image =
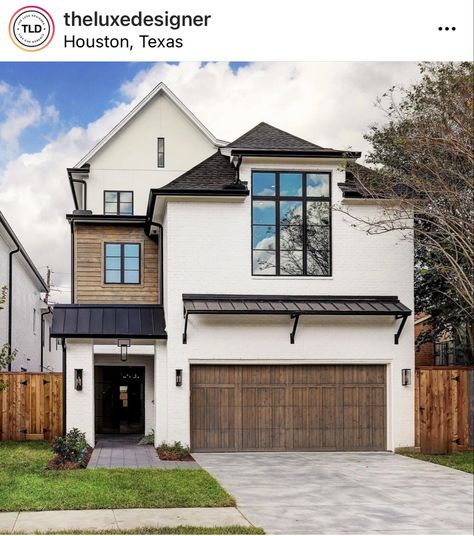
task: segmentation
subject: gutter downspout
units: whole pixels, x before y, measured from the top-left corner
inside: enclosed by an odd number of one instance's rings
[[[164,281],[163,258],[163,251],[164,249],[163,244],[164,230],[162,224],[153,220],[153,215],[155,208],[156,201],[156,197],[150,191],[149,205],[146,213],[150,215],[145,225],[145,232],[152,240],[155,236],[150,234],[152,224],[160,229],[160,295],[160,305],[164,305],[163,296]]]
[[[13,256],[20,251],[20,246],[17,245],[16,249],[9,252],[9,273],[8,296],[8,350],[11,355],[12,349],[12,324],[13,290]],[[8,371],[11,372],[12,366],[10,362],[8,365]]]
[[[42,313],[41,314],[41,338],[40,359],[40,372],[43,372],[44,368],[44,354],[45,332],[45,324],[44,317],[49,314],[52,314],[52,311],[50,307],[48,307],[48,310]]]
[[[62,403],[62,416],[63,422],[62,431],[62,435],[65,436],[66,432],[66,340],[63,338],[61,342],[62,346]]]

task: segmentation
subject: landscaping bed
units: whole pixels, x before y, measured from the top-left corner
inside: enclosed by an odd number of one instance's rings
[[[157,469],[108,469],[51,471],[46,468],[51,457],[51,446],[45,442],[0,442],[0,511],[26,511],[82,509],[125,508],[204,507],[235,506],[235,501],[218,483],[210,474],[200,468],[192,471],[184,469],[161,470]]]
[[[445,466],[469,473],[474,474],[474,451],[468,451],[455,453],[434,455],[436,454],[425,454],[419,453],[409,450],[401,450],[396,452],[402,455],[437,464]]]
[[[172,444],[163,443],[157,448],[157,452],[161,460],[168,461],[187,461],[191,462],[195,461],[190,452],[189,447],[184,447],[180,442],[176,442]]]

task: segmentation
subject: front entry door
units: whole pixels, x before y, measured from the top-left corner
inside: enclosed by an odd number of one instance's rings
[[[144,433],[144,387],[145,367],[95,366],[95,399],[96,433],[124,434],[129,433],[137,434]]]

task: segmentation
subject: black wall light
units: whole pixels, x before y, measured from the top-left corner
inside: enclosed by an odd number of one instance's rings
[[[407,386],[411,384],[411,369],[402,369],[401,372],[401,376],[402,384],[403,386]]]
[[[128,357],[128,349],[131,345],[131,341],[128,339],[119,339],[117,343],[117,345],[120,349],[121,353],[120,358],[122,362],[126,362]]]
[[[181,385],[182,387],[183,374],[183,370],[181,369],[176,369],[176,386],[180,387]]]
[[[75,390],[82,391],[83,385],[83,369],[74,369],[74,386]]]

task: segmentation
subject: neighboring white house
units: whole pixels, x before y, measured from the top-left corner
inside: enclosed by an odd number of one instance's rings
[[[68,216],[73,232],[73,304],[56,306],[52,335],[65,341],[67,370],[67,428],[79,427],[93,445],[96,433],[155,432],[156,442],[179,440],[197,450],[389,450],[414,444],[414,390],[407,378],[414,367],[413,316],[413,244],[394,233],[372,236],[355,227],[352,220],[334,207],[341,205],[357,214],[376,216],[382,209],[377,201],[365,198],[355,178],[345,168],[361,154],[322,147],[261,122],[232,143],[216,139],[162,83],[68,173],[76,209]]]
[[[16,350],[16,357],[8,369],[14,372],[25,371],[30,372],[53,371],[61,371],[61,352],[56,349],[56,341],[49,336],[52,323],[52,311],[42,298],[42,293],[47,292],[47,287],[45,282],[3,214],[0,211],[0,288],[7,287],[7,293],[6,300],[0,312],[0,345],[9,344],[12,349]]]

